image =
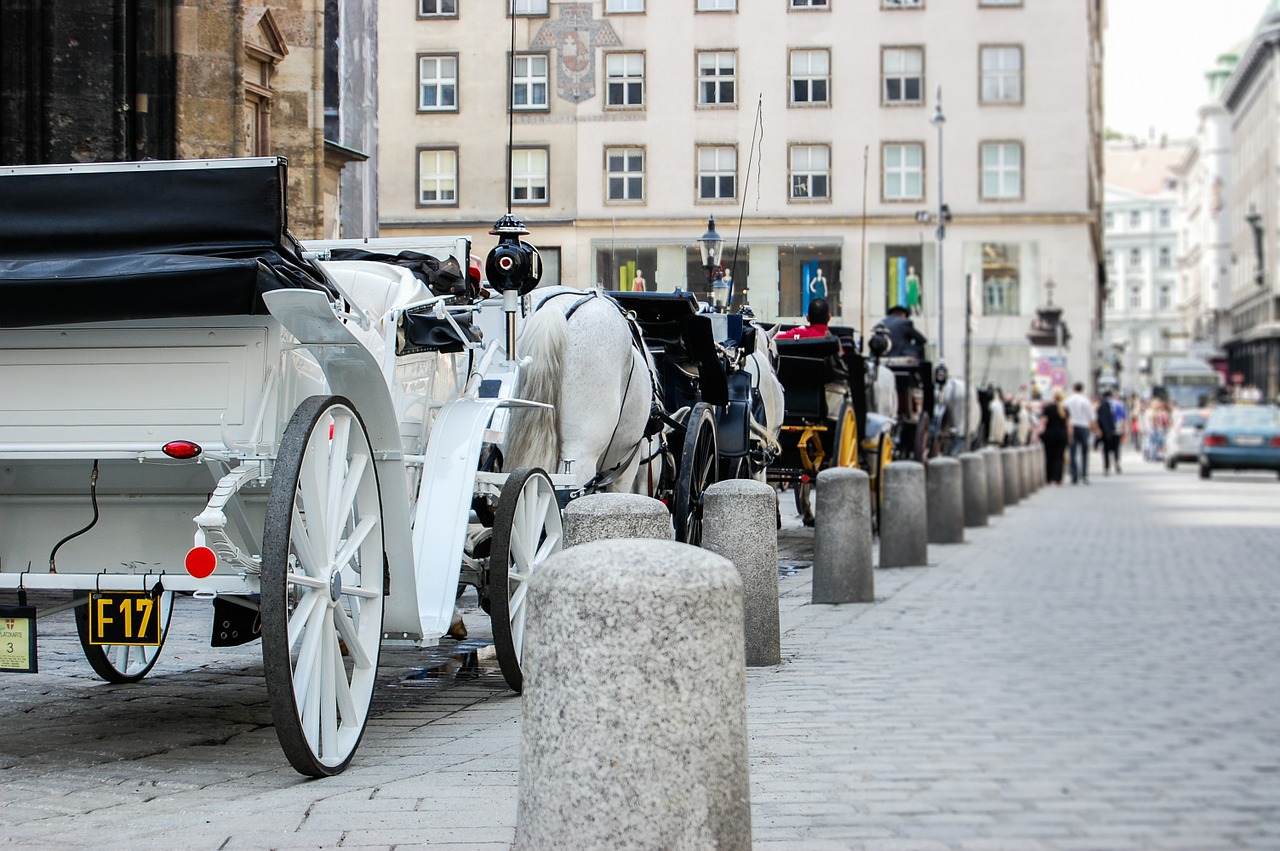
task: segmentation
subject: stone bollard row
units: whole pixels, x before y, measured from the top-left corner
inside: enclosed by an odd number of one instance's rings
[[[733,479],[712,484],[704,493],[704,506],[702,548],[731,560],[744,584],[744,631],[746,665],[750,667],[777,665],[781,663],[777,531],[777,493],[769,484],[749,479]]]
[[[960,459],[962,469],[964,512],[964,526],[969,527],[982,527],[988,525],[988,502],[986,469],[984,457],[978,452],[961,454]]]
[[[869,476],[865,471],[844,467],[834,467],[818,472],[815,498],[820,509],[815,515],[812,602],[818,604],[864,603],[874,602],[874,566],[871,521]]]
[[[928,543],[949,544],[963,542],[965,525],[964,506],[964,488],[962,462],[956,458],[940,457],[929,460],[926,469]]]
[[[927,566],[928,552],[928,514],[924,464],[912,461],[895,461],[880,471],[884,479],[884,492],[880,515],[880,567]]]
[[[529,612],[526,624],[517,818],[514,847],[518,849],[601,848],[751,848],[751,816],[747,735],[742,578],[729,559],[676,541],[634,540],[595,541],[568,548],[548,559],[528,581]]]
[[[999,451],[992,448],[986,448],[981,451],[985,461],[987,478],[988,510],[989,516],[999,516],[1004,514],[1005,501],[1004,496],[1003,471]]]

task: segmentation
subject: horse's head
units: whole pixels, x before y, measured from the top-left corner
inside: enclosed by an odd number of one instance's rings
[[[755,352],[766,358],[772,370],[776,373],[779,365],[779,355],[775,337],[781,329],[781,324],[776,324],[766,332],[759,333],[764,330],[757,325],[757,332],[755,336]]]

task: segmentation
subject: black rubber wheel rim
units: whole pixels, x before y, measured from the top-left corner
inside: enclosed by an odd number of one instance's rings
[[[544,471],[530,466],[512,471],[503,487],[495,512],[486,585],[496,654],[503,677],[513,691],[520,693],[524,686],[522,665],[525,629],[528,613],[528,580],[547,558],[563,548],[562,517],[552,482]]]
[[[676,537],[678,541],[700,547],[702,533],[703,495],[708,487],[716,481],[718,462],[714,414],[710,405],[700,402],[693,407],[688,417],[678,473],[675,503],[673,511]]]
[[[174,592],[164,592],[159,595],[160,644],[155,646],[96,645],[89,642],[88,605],[86,596],[86,603],[75,608],[75,620],[78,636],[86,659],[96,674],[106,682],[117,684],[135,683],[141,680],[154,668],[166,639],[171,620],[174,597]]]
[[[813,526],[815,521],[812,502],[813,484],[808,481],[797,481],[794,486],[794,497],[796,510],[804,526]]]
[[[315,777],[336,775],[347,767],[363,735],[376,678],[382,635],[385,571],[381,501],[372,449],[360,418],[348,400],[337,396],[312,396],[298,407],[284,431],[267,499],[261,577],[262,652],[269,698],[278,739],[291,765],[302,774]]]

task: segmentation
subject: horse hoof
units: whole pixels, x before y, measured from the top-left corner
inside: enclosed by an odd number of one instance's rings
[[[460,619],[452,623],[446,635],[446,637],[456,640],[462,640],[467,638],[468,632],[463,621]]]

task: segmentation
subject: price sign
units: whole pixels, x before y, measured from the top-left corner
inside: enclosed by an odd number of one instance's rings
[[[27,606],[0,607],[0,671],[36,673],[38,669],[36,647],[36,608]]]

